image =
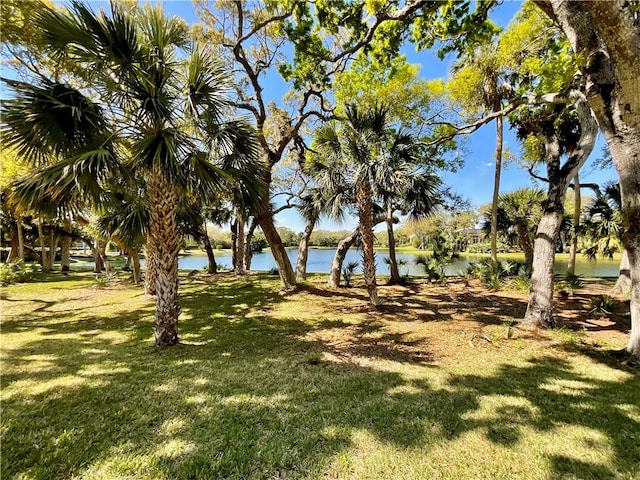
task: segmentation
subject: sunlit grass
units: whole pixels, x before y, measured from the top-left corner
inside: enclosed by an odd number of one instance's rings
[[[368,308],[363,288],[332,290],[323,287],[324,276],[314,277],[296,294],[280,293],[277,277],[265,275],[182,278],[181,345],[158,351],[152,341],[154,303],[140,288],[120,280],[98,290],[89,275],[48,275],[45,282],[10,286],[2,290],[2,478],[164,479],[265,478],[425,479],[438,478],[637,478],[640,473],[640,377],[582,341],[584,334],[564,330],[534,336],[518,331],[509,339],[506,324],[523,308],[523,296],[514,293],[464,292],[461,286],[414,285],[380,288],[386,306],[377,311]]]

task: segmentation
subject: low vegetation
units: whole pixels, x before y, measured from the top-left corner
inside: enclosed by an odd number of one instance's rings
[[[41,276],[39,283],[10,285],[2,290],[2,478],[168,479],[313,478],[490,478],[494,479],[603,478],[631,479],[640,476],[640,377],[636,366],[622,363],[617,351],[625,346],[628,316],[588,316],[592,298],[605,294],[612,285],[588,282],[571,297],[557,299],[559,329],[533,334],[512,325],[526,309],[526,294],[508,289],[492,293],[474,279],[442,285],[412,282],[405,286],[379,287],[385,305],[376,310],[369,307],[360,276],[353,277],[354,289],[337,291],[323,287],[323,277],[313,278],[295,293],[281,294],[278,279],[267,274],[236,277],[230,274],[181,276],[181,343],[170,349],[158,349],[153,341],[154,303],[140,288],[117,276],[98,289],[92,273]]]

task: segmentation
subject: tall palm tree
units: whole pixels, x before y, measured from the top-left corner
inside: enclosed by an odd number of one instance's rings
[[[386,151],[383,163],[380,167],[382,175],[376,178],[375,188],[381,199],[385,216],[389,246],[390,284],[395,284],[399,282],[400,278],[395,249],[395,239],[393,225],[397,220],[394,216],[398,211],[403,215],[408,215],[413,219],[427,216],[434,212],[441,201],[438,189],[441,183],[439,178],[432,174],[426,166],[422,144],[415,136],[409,133],[400,131],[393,136],[390,146]]]
[[[373,231],[374,221],[374,188],[384,176],[384,159],[388,136],[387,113],[384,107],[375,106],[369,110],[362,110],[355,106],[351,105],[346,107],[346,119],[340,123],[326,124],[319,128],[314,139],[314,145],[320,157],[316,163],[316,178],[321,188],[326,188],[346,197],[355,198],[355,202],[363,251],[363,276],[371,304],[377,307],[380,303],[377,294],[375,254],[373,249],[374,237]]]
[[[94,12],[86,5],[74,0],[68,11],[60,12],[43,5],[33,19],[42,31],[48,48],[55,57],[73,57],[82,68],[75,81],[83,84],[88,93],[45,79],[37,86],[7,82],[14,87],[15,98],[8,103],[4,117],[11,141],[22,155],[37,159],[54,153],[59,159],[56,168],[64,164],[65,181],[55,185],[58,190],[75,186],[86,188],[99,187],[102,180],[118,170],[144,175],[149,208],[150,228],[148,253],[156,270],[156,306],[155,339],[158,346],[171,346],[178,342],[177,322],[180,311],[178,300],[178,255],[180,240],[177,219],[179,200],[189,186],[189,178],[194,175],[205,181],[211,191],[222,188],[231,175],[223,168],[254,161],[255,148],[249,147],[245,156],[217,155],[219,147],[230,151],[247,132],[245,123],[227,124],[225,118],[229,103],[225,94],[230,81],[228,70],[211,51],[192,44],[184,20],[165,17],[160,5],[128,8],[113,2],[110,14]],[[125,139],[130,147],[130,158],[124,160],[116,145],[116,139]],[[203,135],[196,135],[204,123],[225,125]],[[203,151],[209,147],[215,149],[213,158]],[[100,99],[100,103],[91,101],[88,92]],[[26,110],[34,115],[25,116]]]

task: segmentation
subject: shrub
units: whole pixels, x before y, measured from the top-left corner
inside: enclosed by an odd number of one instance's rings
[[[18,260],[0,264],[0,285],[5,286],[14,283],[31,281],[40,268],[40,265],[33,263],[25,263],[21,260]]]
[[[610,315],[615,311],[618,305],[618,301],[615,299],[607,295],[600,295],[595,297],[591,298],[590,303],[590,307],[589,314],[593,314],[605,316]]]
[[[519,262],[503,261],[499,262],[495,268],[490,259],[486,259],[479,262],[470,264],[467,273],[478,278],[482,281],[483,285],[493,290],[499,290],[504,282],[510,277],[516,277],[522,275],[529,277],[528,269],[524,263]]]
[[[273,267],[267,272],[271,275],[279,275],[279,269],[277,267]]]
[[[578,275],[567,273],[562,279],[562,280],[556,283],[556,287],[561,290],[570,292],[572,294],[577,290],[583,287],[584,283],[582,277]]]
[[[466,251],[469,253],[491,253],[491,246],[490,242],[479,242],[481,243],[472,244],[468,245]],[[510,249],[509,245],[502,242],[497,242],[497,253],[507,253]]]
[[[343,268],[342,274],[345,282],[345,286],[347,287],[351,287],[351,279],[355,270],[358,266],[358,262],[353,261],[353,262],[346,263],[348,264]]]

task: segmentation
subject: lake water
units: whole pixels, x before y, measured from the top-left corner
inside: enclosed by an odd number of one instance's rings
[[[618,277],[619,261],[599,259],[595,261],[591,261],[579,256],[577,260],[576,274],[591,277]],[[308,257],[307,268],[308,273],[329,273],[335,252],[331,249],[318,249],[310,248]],[[420,276],[424,275],[423,267],[415,263],[416,254],[397,253],[397,258],[406,260],[407,264],[400,267],[400,275]],[[251,270],[268,271],[277,266],[271,252],[267,250],[260,253],[254,253]],[[179,262],[179,269],[192,270],[201,269],[208,265],[208,260],[206,256],[189,255],[180,257]],[[470,263],[477,262],[479,257],[462,256],[445,268],[446,275],[457,275],[466,270]],[[389,267],[384,261],[384,257],[388,256],[388,250],[376,250],[377,272],[381,274],[389,274]],[[362,263],[361,251],[355,250],[348,250],[343,266],[352,261]],[[232,263],[230,253],[216,254],[216,262],[230,268]],[[288,255],[294,267],[297,259],[297,249],[287,249]],[[566,261],[556,262],[555,273],[564,273],[566,269]],[[361,269],[357,268],[355,273],[361,273]]]

